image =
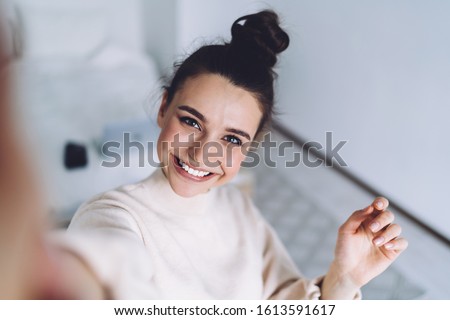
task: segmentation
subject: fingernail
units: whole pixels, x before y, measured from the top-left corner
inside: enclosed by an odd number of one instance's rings
[[[374,244],[378,246],[381,245],[384,240],[384,238],[382,237],[378,237],[374,239]]]
[[[369,228],[370,228],[372,232],[374,232],[378,231],[378,229],[380,225],[378,222],[374,222],[370,224]]]
[[[383,202],[381,201],[377,201],[376,205],[378,209],[382,209],[383,207]]]
[[[387,249],[391,249],[395,246],[394,245],[393,243],[387,243],[387,245],[386,243],[384,247]]]

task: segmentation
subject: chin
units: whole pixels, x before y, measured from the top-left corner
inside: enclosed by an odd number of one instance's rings
[[[184,177],[179,175],[174,169],[169,167],[166,172],[166,176],[171,187],[174,192],[179,196],[187,198],[196,196],[200,194],[206,193],[214,185],[214,181],[208,181],[209,183],[204,182],[200,183],[196,181],[190,181]]]

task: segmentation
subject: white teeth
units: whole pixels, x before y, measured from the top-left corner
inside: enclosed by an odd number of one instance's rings
[[[210,172],[195,170],[192,168],[191,168],[185,163],[180,159],[179,158],[179,162],[181,166],[185,171],[194,176],[203,177],[209,174]]]

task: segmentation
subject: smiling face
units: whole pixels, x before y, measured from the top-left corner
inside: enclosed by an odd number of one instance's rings
[[[190,197],[206,192],[212,187],[222,185],[231,180],[238,172],[242,162],[245,158],[245,148],[241,145],[250,143],[255,135],[262,116],[258,102],[251,93],[230,83],[226,78],[213,74],[204,74],[196,77],[187,79],[183,86],[177,91],[169,105],[164,95],[158,116],[158,124],[161,129],[157,147],[159,160],[164,164],[163,170],[173,190],[179,195],[185,197]]]

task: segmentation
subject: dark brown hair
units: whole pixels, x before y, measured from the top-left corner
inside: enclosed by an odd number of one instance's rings
[[[258,100],[263,114],[257,132],[260,133],[270,121],[274,112],[274,94],[273,83],[276,75],[273,69],[277,61],[277,54],[285,50],[289,44],[289,36],[279,25],[278,15],[272,11],[266,10],[257,13],[244,16],[237,19],[233,24],[231,30],[232,38],[230,42],[203,46],[193,53],[180,64],[175,65],[175,72],[173,78],[165,88],[167,92],[167,105],[169,105],[175,94],[183,85],[186,80],[202,74],[216,74],[227,78],[231,83],[248,91]]]

